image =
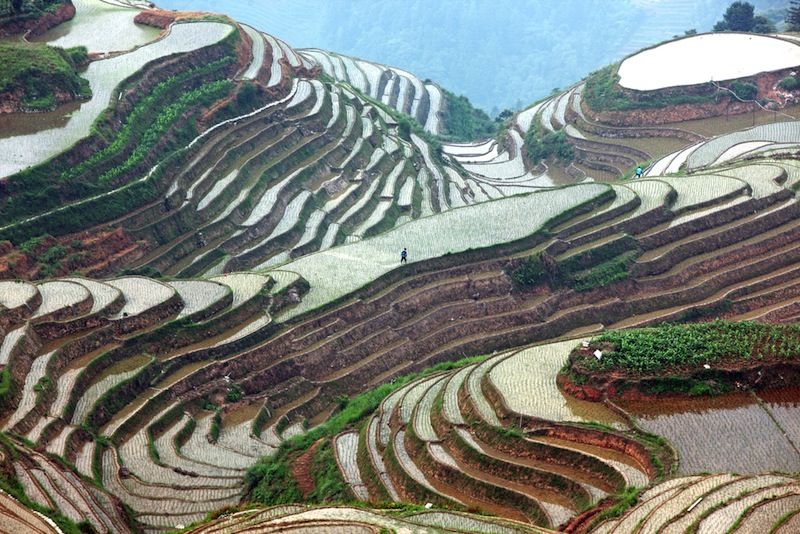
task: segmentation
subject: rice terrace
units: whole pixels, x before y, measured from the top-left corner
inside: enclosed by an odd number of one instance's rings
[[[800,1],[787,2],[779,28],[742,1],[733,3],[713,32],[691,32],[624,56],[534,103],[492,117],[431,79],[398,67],[321,48],[299,48],[264,29],[216,13],[162,9],[144,0],[0,0],[0,532],[5,533],[591,533],[799,533],[800,522]],[[734,14],[749,9],[752,28],[737,27]]]

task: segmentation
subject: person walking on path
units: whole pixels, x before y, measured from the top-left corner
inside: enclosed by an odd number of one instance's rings
[[[401,251],[400,258],[400,263],[402,264],[407,262],[407,257],[408,253],[407,252],[407,248],[403,247],[405,248]]]
[[[642,166],[641,165],[636,167],[635,173],[637,178],[641,178],[644,170]]]

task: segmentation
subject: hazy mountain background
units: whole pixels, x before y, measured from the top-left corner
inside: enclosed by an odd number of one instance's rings
[[[567,86],[594,70],[641,48],[681,34],[686,30],[710,31],[732,0],[314,0],[155,0],[163,8],[204,10],[224,13],[282,38],[295,47],[318,47],[407,69],[424,78],[430,78],[457,94],[465,94],[476,105],[493,114],[504,108],[520,108],[548,94],[553,88]],[[758,11],[779,9],[788,5],[788,0],[750,0]]]

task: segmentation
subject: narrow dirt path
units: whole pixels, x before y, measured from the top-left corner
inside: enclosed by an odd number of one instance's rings
[[[314,455],[317,448],[322,443],[321,439],[316,442],[305,452],[296,459],[292,465],[292,473],[304,498],[307,499],[315,488],[315,481],[312,472]]]

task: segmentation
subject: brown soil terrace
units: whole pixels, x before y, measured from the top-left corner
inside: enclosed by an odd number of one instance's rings
[[[53,270],[50,276],[61,276],[75,272],[92,277],[102,277],[112,274],[143,255],[143,243],[136,241],[122,228],[113,229],[103,228],[57,238],[48,237],[27,253],[12,247],[10,242],[0,242],[0,279],[20,279],[33,280],[42,278],[42,264],[38,263],[39,258],[50,248],[56,246],[64,247],[65,257],[60,263],[60,267]]]
[[[688,384],[700,382],[715,386],[720,386],[727,391],[740,391],[790,387],[800,385],[800,362],[766,354],[756,363],[744,360],[714,362],[710,369],[698,368],[669,369],[658,375],[646,376],[632,376],[622,371],[617,370],[606,372],[587,370],[580,362],[594,357],[593,353],[598,347],[592,346],[587,348],[577,347],[570,355],[570,372],[560,373],[557,379],[560,387],[568,394],[580,399],[592,401],[601,401],[607,399],[614,399],[631,401],[685,398],[689,394],[672,392],[652,393],[651,388],[666,376],[683,381]]]

